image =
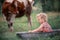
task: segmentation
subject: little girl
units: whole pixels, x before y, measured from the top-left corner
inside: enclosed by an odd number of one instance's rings
[[[36,29],[28,32],[52,32],[53,31],[51,27],[48,22],[47,14],[45,13],[39,13],[41,14],[37,14],[37,18],[39,23],[42,24]]]

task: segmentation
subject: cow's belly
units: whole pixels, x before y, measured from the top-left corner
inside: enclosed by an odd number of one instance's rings
[[[18,13],[16,14],[16,18],[17,18],[21,17],[25,15],[25,13]]]

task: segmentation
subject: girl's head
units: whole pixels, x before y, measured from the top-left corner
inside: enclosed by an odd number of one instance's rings
[[[38,15],[37,13],[37,18],[39,22],[40,23],[47,22],[48,21],[47,14],[45,13],[39,13]]]

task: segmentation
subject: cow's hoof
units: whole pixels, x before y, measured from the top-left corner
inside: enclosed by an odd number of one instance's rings
[[[10,27],[9,30],[11,32],[13,32],[14,28],[13,30],[13,27]]]

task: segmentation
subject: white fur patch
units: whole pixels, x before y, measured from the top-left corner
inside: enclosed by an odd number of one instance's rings
[[[29,0],[29,1],[33,7],[34,1],[33,0]]]
[[[15,3],[14,3],[17,8],[17,2],[15,0]]]
[[[14,1],[12,0],[6,0],[6,2],[12,3]]]
[[[22,3],[23,1],[25,8],[27,5],[27,0],[16,0]]]
[[[23,1],[25,8],[27,5],[27,0],[16,0],[22,3]],[[6,2],[12,3],[14,1],[12,0],[6,0]],[[17,6],[17,2],[15,2],[16,8]]]
[[[11,17],[11,22],[13,22],[15,18],[16,15],[14,13]]]
[[[34,0],[29,0],[31,2]]]

